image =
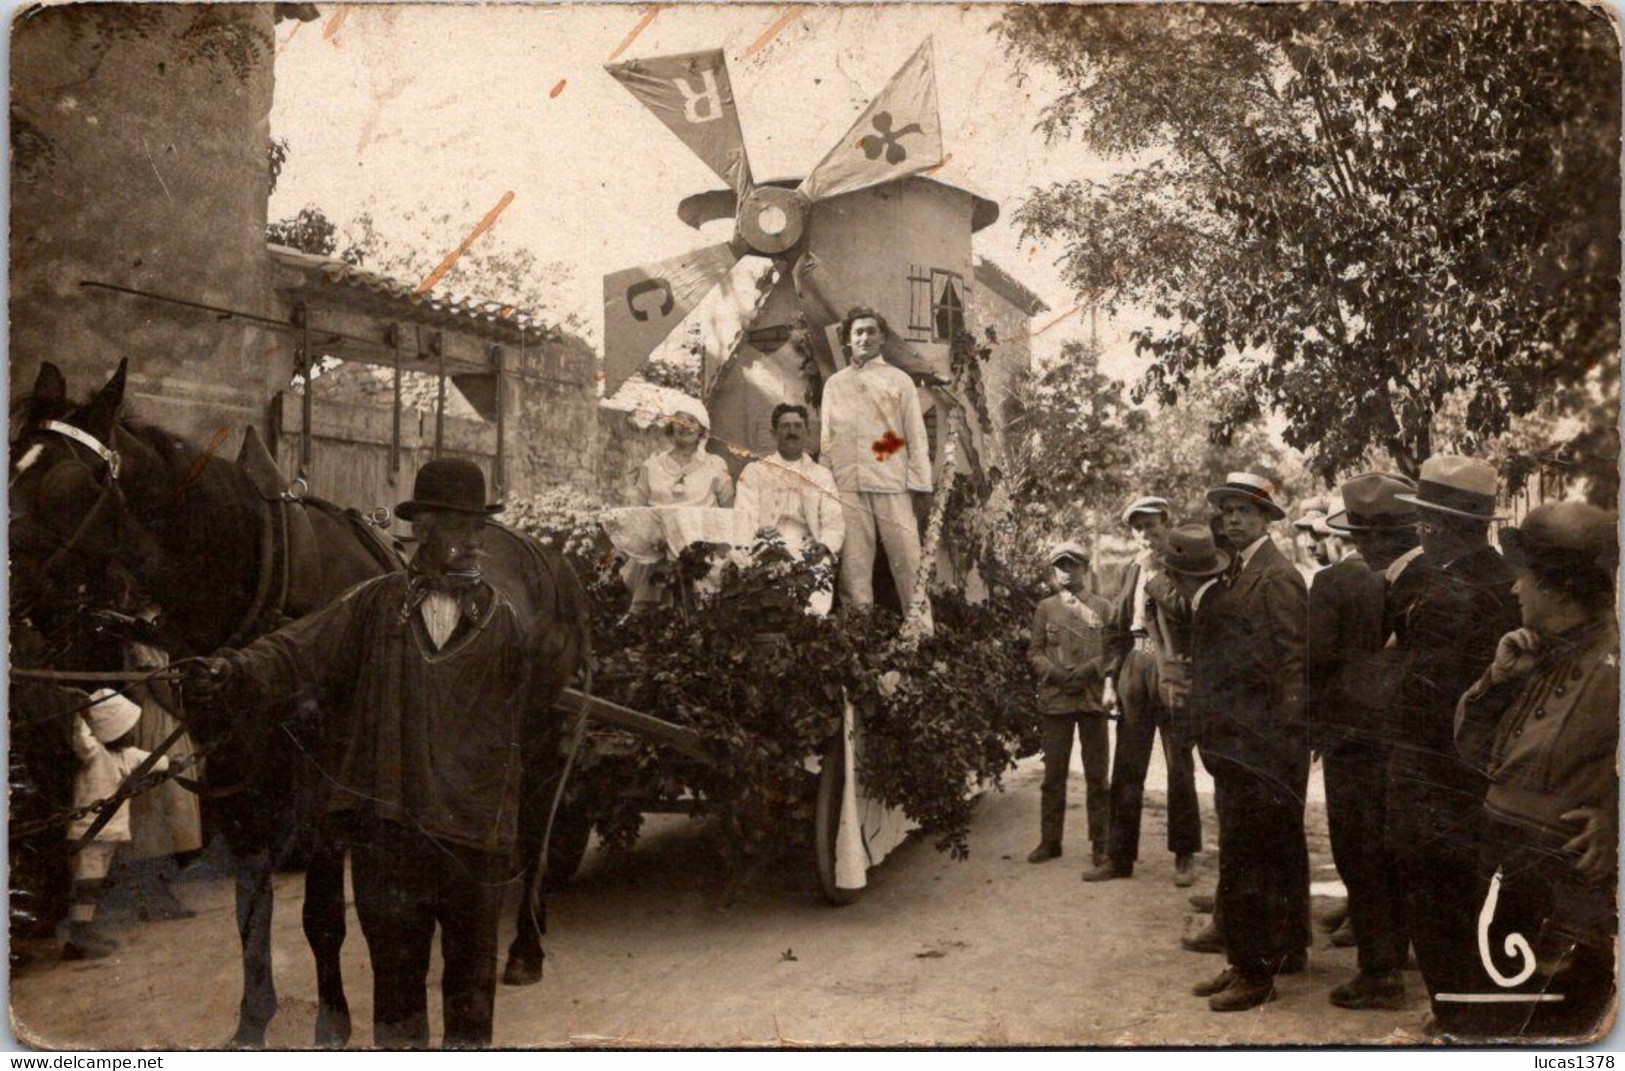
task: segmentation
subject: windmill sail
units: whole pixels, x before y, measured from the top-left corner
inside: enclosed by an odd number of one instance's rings
[[[604,329],[605,395],[613,394],[626,379],[644,365],[651,353],[723,278],[741,258],[730,243],[722,243],[662,261],[616,272],[604,278],[605,325]]]
[[[800,190],[813,202],[892,180],[942,164],[943,150],[931,45],[929,38],[894,76],[853,125],[801,184]]]
[[[724,53],[720,49],[635,60],[606,67],[607,72],[617,79],[743,198],[750,188],[752,179]]]

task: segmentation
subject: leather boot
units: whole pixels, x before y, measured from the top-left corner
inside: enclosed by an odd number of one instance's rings
[[[1188,901],[1192,909],[1200,913],[1212,914],[1214,910],[1216,897],[1212,894],[1196,894],[1189,897]]]
[[[1405,1004],[1406,994],[1403,976],[1397,971],[1377,973],[1360,972],[1350,980],[1331,990],[1328,998],[1331,1004],[1344,1008],[1358,1010],[1402,1010]]]
[[[1083,882],[1100,882],[1117,879],[1126,879],[1132,877],[1132,871],[1126,868],[1121,867],[1109,861],[1099,864],[1081,875]]]
[[[1173,883],[1178,887],[1184,888],[1192,886],[1196,879],[1196,872],[1192,855],[1188,853],[1181,853],[1176,856]]]
[[[1230,1012],[1247,1010],[1278,999],[1273,977],[1259,977],[1238,973],[1228,987],[1209,998],[1209,1008],[1216,1012]]]
[[[1234,968],[1227,966],[1224,970],[1192,987],[1191,991],[1194,996],[1201,997],[1209,997],[1226,989],[1234,982],[1237,976]]]
[[[1062,848],[1059,843],[1048,841],[1043,841],[1028,855],[1027,861],[1032,864],[1043,863],[1062,856]]]
[[[1222,953],[1225,949],[1222,940],[1215,926],[1211,922],[1196,934],[1187,936],[1181,938],[1181,947],[1188,951],[1199,953],[1214,954]]]

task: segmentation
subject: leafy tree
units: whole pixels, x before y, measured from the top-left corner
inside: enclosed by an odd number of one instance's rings
[[[317,206],[308,205],[293,216],[269,223],[266,228],[268,241],[319,256],[335,256],[352,265],[359,265],[365,257],[366,250],[354,244],[347,244],[342,253],[338,252],[339,237],[337,228]]]
[[[1051,139],[1076,139],[1121,165],[1108,180],[1071,180],[1034,192],[1017,214],[1028,235],[1062,244],[1061,267],[1082,300],[1149,308],[1157,317],[1134,334],[1152,364],[1138,391],[1170,404],[1191,388],[1201,370],[1227,366],[1237,377],[1214,420],[1221,435],[1273,410],[1285,420],[1284,436],[1328,479],[1361,463],[1375,446],[1410,473],[1434,450],[1434,417],[1453,395],[1463,397],[1466,429],[1490,437],[1618,352],[1619,70],[1617,43],[1607,15],[1581,5],[1508,2],[1491,4],[1135,5],[1027,5],[1011,8],[997,28],[1023,74],[1039,69],[1060,80],[1060,93],[1045,107],[1039,128]]]

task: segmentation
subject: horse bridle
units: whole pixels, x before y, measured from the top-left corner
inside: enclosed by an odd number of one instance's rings
[[[47,420],[36,425],[40,430],[58,434],[92,451],[106,465],[106,478],[102,481],[100,494],[68,539],[50,555],[40,569],[40,576],[48,576],[53,568],[77,546],[110,499],[122,500],[122,492],[119,485],[121,459],[117,452],[84,430],[59,421]]]

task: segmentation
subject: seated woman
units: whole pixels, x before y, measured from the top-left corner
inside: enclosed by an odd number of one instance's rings
[[[697,400],[667,418],[665,431],[672,444],[670,448],[647,458],[637,470],[634,483],[636,504],[645,507],[683,506],[725,508],[732,506],[735,494],[733,482],[723,458],[702,449],[710,424],[708,412]],[[661,563],[648,564],[631,560],[621,575],[633,593],[632,609],[634,613],[653,607],[662,601],[663,589],[655,583],[655,572]]]

